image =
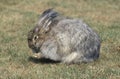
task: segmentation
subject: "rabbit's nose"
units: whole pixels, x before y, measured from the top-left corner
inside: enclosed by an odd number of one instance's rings
[[[35,47],[31,50],[33,50],[33,53],[39,53],[40,49],[39,47],[37,48]]]

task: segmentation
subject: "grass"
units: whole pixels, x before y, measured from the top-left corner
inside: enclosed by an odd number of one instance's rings
[[[120,79],[120,0],[67,0],[0,0],[0,53],[0,79]],[[47,60],[46,64],[43,60],[31,60],[30,55],[31,57],[31,50],[28,48],[27,43],[27,34],[30,29],[33,28],[41,12],[48,8],[54,7],[52,8],[54,8],[62,14],[66,16],[68,16],[76,18],[80,18],[84,20],[87,23],[94,29],[97,31],[101,38],[102,43],[101,44],[101,48],[100,57],[97,61],[90,63],[77,65],[73,64],[74,65],[68,65],[52,62],[51,63]]]

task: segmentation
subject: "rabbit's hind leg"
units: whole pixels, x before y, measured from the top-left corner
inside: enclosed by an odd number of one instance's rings
[[[83,57],[85,56],[77,52],[72,52],[72,53],[62,58],[62,62],[66,64],[75,64],[86,63],[94,61],[94,59],[90,58],[89,59],[85,57]]]
[[[78,56],[78,53],[76,52],[72,52],[72,53],[62,58],[62,62],[68,64],[74,63],[74,59],[75,61]]]

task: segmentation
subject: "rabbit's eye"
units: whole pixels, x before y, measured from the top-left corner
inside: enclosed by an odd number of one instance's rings
[[[37,34],[35,37],[34,35],[34,40],[37,40],[38,38]]]

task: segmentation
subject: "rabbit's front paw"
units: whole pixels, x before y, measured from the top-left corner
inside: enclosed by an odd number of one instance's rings
[[[44,57],[39,53],[35,53],[34,52],[33,57],[38,59]]]

